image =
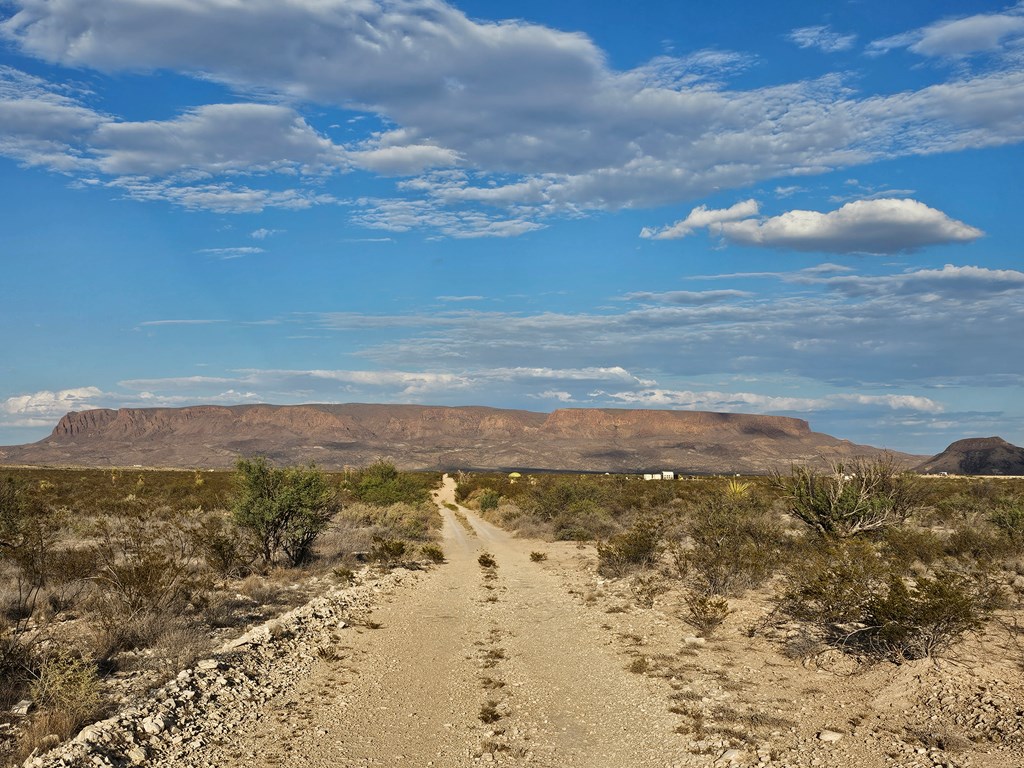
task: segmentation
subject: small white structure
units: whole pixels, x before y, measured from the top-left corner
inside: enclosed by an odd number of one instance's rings
[[[665,470],[660,472],[650,473],[644,473],[643,478],[645,480],[673,480],[676,478],[674,471]]]

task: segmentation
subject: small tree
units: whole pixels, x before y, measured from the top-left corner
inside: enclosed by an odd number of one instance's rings
[[[263,563],[270,563],[281,550],[292,565],[299,565],[308,558],[312,545],[325,529],[337,510],[336,496],[322,472],[311,465],[307,468],[273,468],[263,456],[252,460],[238,460],[236,477],[237,492],[232,510],[234,523],[249,534]]]
[[[874,459],[859,459],[831,464],[828,471],[822,472],[806,466],[793,467],[788,477],[777,473],[773,476],[774,484],[788,504],[788,511],[815,531],[829,538],[845,538],[867,532],[884,529],[902,523],[921,506],[921,489],[916,476],[904,469],[890,455]]]

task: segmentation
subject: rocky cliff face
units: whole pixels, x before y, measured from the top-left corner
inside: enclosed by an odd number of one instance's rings
[[[408,469],[514,468],[591,471],[635,471],[657,467],[687,472],[763,472],[801,462],[876,453],[877,449],[855,445],[811,430],[806,421],[786,417],[680,411],[608,409],[561,409],[549,414],[509,409],[400,405],[346,404],[285,406],[259,405],[145,409],[93,410],[65,415],[49,437],[35,444],[0,449],[0,459],[3,463],[228,467],[240,456],[264,455],[280,463],[314,462],[328,468],[366,464],[382,456]]]
[[[998,437],[970,438],[954,442],[943,451],[917,467],[916,471],[929,474],[943,473],[969,475],[988,475],[1017,476],[1024,475],[1024,448],[1016,446]]]

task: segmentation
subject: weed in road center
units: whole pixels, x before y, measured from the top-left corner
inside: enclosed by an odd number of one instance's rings
[[[478,562],[481,567],[487,569],[492,569],[497,567],[497,562],[493,555],[488,552],[482,552],[478,558]]]
[[[497,710],[497,702],[491,701],[489,700],[482,705],[480,710],[479,719],[485,723],[492,723],[496,722],[502,718],[502,714]]]

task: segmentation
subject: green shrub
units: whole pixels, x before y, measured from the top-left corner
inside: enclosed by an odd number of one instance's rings
[[[889,576],[887,567],[872,544],[862,539],[836,542],[825,542],[808,550],[800,560],[791,567],[787,575],[787,583],[781,595],[780,605],[784,612],[797,619],[822,627],[857,621],[863,617],[876,593],[883,588]]]
[[[69,727],[72,731],[98,712],[101,701],[100,682],[96,666],[88,661],[66,649],[60,649],[46,654],[42,659],[36,676],[30,685],[31,698],[39,706],[53,712],[61,713],[67,717]],[[71,733],[59,734],[66,738]]]
[[[967,633],[979,630],[1001,601],[1001,593],[984,571],[969,571],[942,566],[933,573],[910,578],[898,562],[884,559],[870,542],[863,540],[847,540],[828,544],[809,554],[789,573],[789,582],[781,597],[780,606],[786,615],[809,624],[829,643],[844,650],[897,662],[938,655],[946,651]]]
[[[589,541],[606,537],[618,529],[618,526],[607,510],[593,500],[583,499],[574,502],[556,514],[551,521],[555,539],[565,541]]]
[[[684,601],[686,606],[685,621],[693,627],[701,637],[711,637],[726,619],[730,611],[728,601],[724,597],[699,590],[689,589],[684,594]]]
[[[548,555],[546,553],[539,551],[531,551],[530,556],[530,560],[533,562],[540,562],[548,560]]]
[[[390,462],[380,460],[363,469],[358,475],[354,485],[354,495],[359,501],[376,506],[388,506],[401,503],[414,505],[430,501],[430,487],[422,479],[410,473],[401,472]]]
[[[485,512],[497,509],[501,498],[501,495],[496,491],[491,489],[484,490],[479,499],[479,508],[481,512]]]
[[[991,524],[983,520],[976,520],[976,522],[959,525],[947,541],[945,549],[947,554],[960,560],[991,564],[1002,560],[1011,554],[1013,550],[1010,540]]]
[[[880,538],[883,554],[886,558],[905,570],[917,562],[927,566],[938,560],[945,554],[946,542],[933,531],[904,525],[890,528],[883,531]]]
[[[247,560],[243,537],[238,528],[228,523],[222,515],[215,513],[203,519],[195,533],[195,542],[207,566],[215,573],[222,577],[239,576],[244,569]]]
[[[686,562],[684,570],[696,575],[701,583],[701,590],[717,595],[737,594],[760,585],[775,572],[782,555],[783,537],[779,526],[758,502],[745,493],[738,493],[734,491],[721,494],[708,494],[688,517],[683,527],[692,545],[688,551],[678,550]]]
[[[1018,499],[1002,503],[991,516],[991,521],[1007,540],[1011,548],[1017,552],[1024,551],[1024,500]]]
[[[656,563],[662,553],[665,527],[664,521],[657,518],[644,516],[637,519],[627,531],[613,536],[605,542],[599,543],[597,548],[598,560],[598,571],[602,576],[619,577],[635,569],[649,567]]]
[[[406,542],[400,539],[395,539],[376,536],[372,540],[371,547],[368,554],[368,559],[372,562],[385,565],[391,565],[401,561],[406,555],[408,548]]]
[[[270,466],[264,457],[251,460],[238,460],[236,475],[237,490],[232,511],[235,524],[249,534],[259,555],[266,564],[271,563],[279,551],[283,551],[290,565],[299,565],[309,558],[313,543],[321,535],[336,512],[338,507],[335,494],[323,473],[312,465],[307,468],[275,468]]]
[[[941,569],[932,576],[919,577],[909,584],[895,575],[890,578],[887,591],[876,596],[869,604],[862,621],[866,626],[849,636],[856,646],[869,648],[873,653],[896,661],[937,656],[946,651],[967,633],[978,631],[1000,603],[1000,591],[981,574],[966,574],[948,569]]]
[[[440,564],[445,562],[445,555],[443,549],[436,544],[430,543],[422,545],[420,549],[422,556],[431,562]]]

